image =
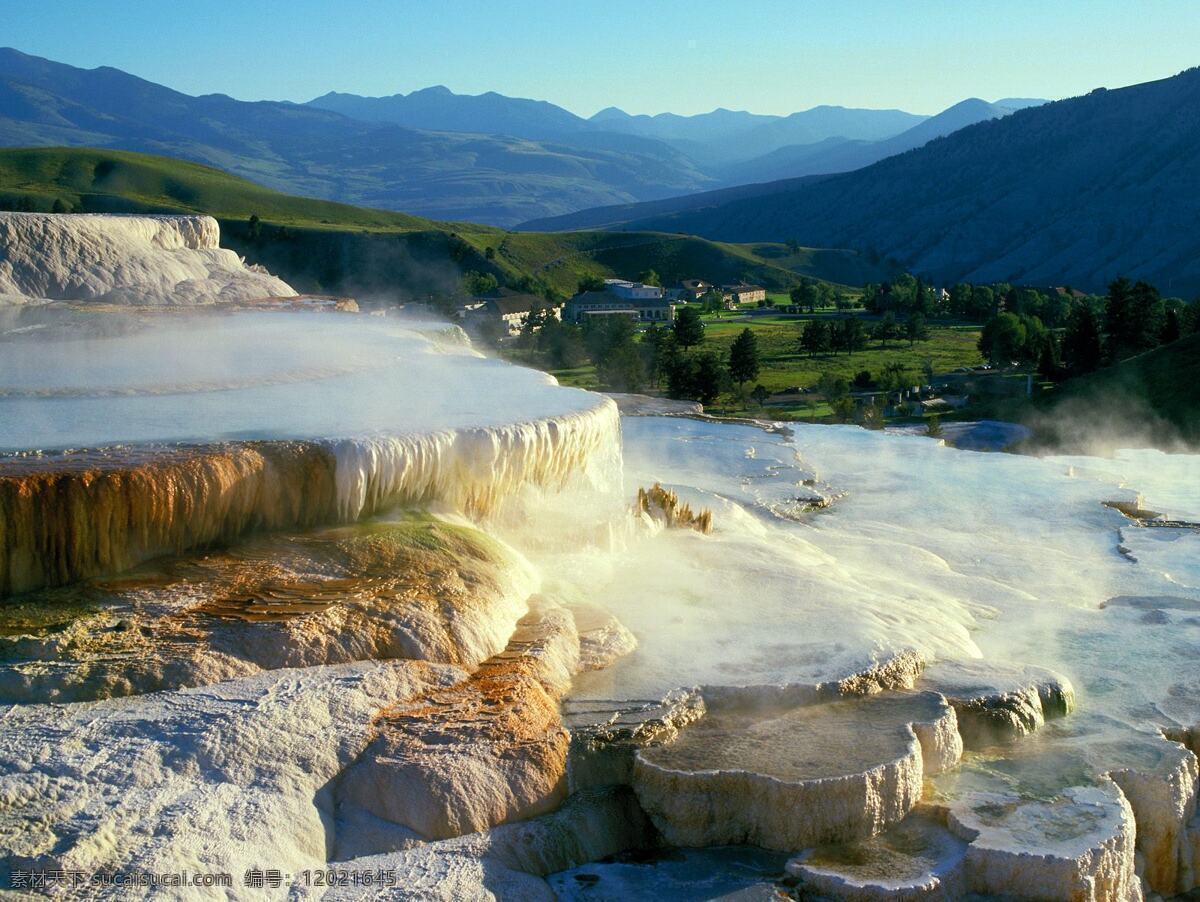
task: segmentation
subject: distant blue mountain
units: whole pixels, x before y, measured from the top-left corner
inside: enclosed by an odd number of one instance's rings
[[[107,67],[87,70],[0,48],[0,146],[93,146],[163,154],[210,164],[285,192],[409,212],[436,219],[467,220],[505,226],[597,208],[663,201],[656,214],[684,209],[668,199],[738,184],[858,168],[984,118],[991,118],[1036,101],[1014,99],[994,105],[972,99],[930,118],[899,111],[820,106],[783,117],[720,109],[698,115],[630,115],[610,106],[588,120],[549,102],[497,94],[458,95],[442,85],[379,98],[332,92],[303,104],[240,101],[218,93],[194,97]]]
[[[591,129],[587,120],[549,102],[509,97],[493,92],[475,96],[455,94],[443,86],[434,86],[410,93],[378,97],[365,97],[353,94],[331,92],[307,102],[306,106],[333,111],[363,121],[386,122],[418,129],[512,136],[534,140],[557,139]]]
[[[741,184],[849,171],[861,168],[893,155],[922,146],[935,138],[942,137],[967,126],[1010,114],[1013,109],[973,98],[956,104],[936,115],[922,120],[907,130],[886,139],[871,141],[830,138],[818,144],[806,144],[783,147],[753,159],[719,168],[714,173],[725,184]]]
[[[1115,90],[1098,89],[1085,96],[1036,106],[978,123],[853,172],[755,186],[732,197],[707,196],[710,201],[663,213],[653,204],[626,210],[623,228],[680,232],[736,242],[795,240],[806,246],[849,248],[887,259],[936,280],[1008,281],[1099,289],[1118,274],[1148,279],[1171,293],[1189,297],[1200,291],[1200,101],[1200,67],[1166,79]]]
[[[718,169],[791,145],[812,145],[829,139],[875,141],[891,137],[921,122],[925,117],[897,110],[852,109],[834,106],[819,106],[787,116],[762,115],[719,108],[703,115],[683,116],[670,113],[633,116],[611,107],[597,113],[590,121],[607,129],[656,139],[673,145],[710,169]]]
[[[223,95],[190,96],[108,67],[86,70],[0,48],[0,146],[95,146],[164,154],[213,165],[268,186],[292,193],[405,211],[439,219],[463,219],[501,225],[601,204],[659,198],[701,189],[714,182],[681,152],[661,142],[602,133],[554,105],[490,95],[466,99],[474,111],[493,111],[491,120],[476,122],[469,133],[449,126],[466,124],[470,116],[445,88],[422,92],[408,106],[438,129],[407,127],[360,108],[357,119],[318,106],[273,102],[242,102]],[[499,126],[522,117],[526,122],[579,120],[588,136],[568,143],[569,135],[538,140],[516,134],[521,129]],[[498,129],[495,134],[484,133],[480,125]]]

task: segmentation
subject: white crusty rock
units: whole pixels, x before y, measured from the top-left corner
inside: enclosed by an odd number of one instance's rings
[[[559,810],[519,823],[500,825],[478,833],[419,845],[413,848],[336,862],[330,866],[361,872],[395,872],[393,887],[367,889],[344,886],[322,896],[328,902],[365,898],[398,900],[519,899],[555,899],[542,877],[632,849],[654,845],[654,831],[629,788],[611,787],[573,795]],[[296,885],[293,892],[302,897],[317,895],[311,888]]]
[[[504,822],[522,820],[553,810],[567,795],[567,758],[570,736],[561,719],[558,702],[580,669],[580,639],[572,612],[535,597],[529,615],[522,619],[504,651],[483,663],[467,682],[385,713],[377,722],[378,737],[340,782],[341,807],[359,807],[428,839],[445,839],[479,831]]]
[[[1194,870],[1194,855],[1188,829],[1197,813],[1198,769],[1196,756],[1186,747],[1151,736],[1140,743],[1130,742],[1137,757],[1129,765],[1110,770],[1109,775],[1120,788],[1129,802],[1136,820],[1136,846],[1139,858],[1138,872],[1151,890],[1166,896],[1187,892],[1200,885]],[[1114,760],[1130,757],[1130,751],[1115,748],[1111,753]]]
[[[958,725],[965,747],[974,749],[992,745],[999,741],[1022,737],[1040,728],[1046,720],[1066,716],[1074,708],[1074,689],[1066,677],[1044,668],[1003,664],[978,660],[938,661],[926,667],[921,680],[921,687],[942,693],[954,707],[958,718]]]
[[[289,297],[297,294],[288,284],[257,267],[248,267],[234,251],[219,247],[219,226],[213,217],[197,215],[167,216],[141,215],[0,213],[0,295],[24,296],[28,298],[156,305],[193,305],[242,302],[270,297]]]
[[[233,875],[239,898],[273,898],[277,891],[241,888],[241,877],[248,868],[278,867],[286,873],[321,868],[327,860],[328,824],[333,802],[328,785],[369,744],[372,717],[380,708],[465,678],[464,672],[452,667],[403,660],[277,671],[197,689],[67,706],[30,705],[4,708],[4,741],[0,756],[0,861],[6,869],[173,872],[227,872]]]
[[[1200,814],[1197,814],[1187,826],[1184,832],[1183,836],[1179,885],[1193,888],[1200,887]]]
[[[872,836],[905,817],[921,798],[923,777],[956,763],[962,751],[953,710],[939,694],[926,692],[889,692],[764,711],[754,693],[739,707],[728,692],[717,706],[707,697],[709,712],[671,744],[643,749],[636,754],[633,785],[644,808],[669,843],[680,847],[747,843],[784,851]]]
[[[948,821],[951,831],[970,843],[966,852],[965,867],[968,891],[1013,898],[1083,902],[1141,900],[1141,882],[1135,872],[1135,824],[1132,809],[1119,788],[1109,781],[1097,786],[1070,788],[1052,801],[1024,799],[1009,794],[973,793],[949,805]]]

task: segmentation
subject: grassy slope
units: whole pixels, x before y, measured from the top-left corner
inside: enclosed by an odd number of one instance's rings
[[[0,207],[50,210],[57,199],[82,212],[204,212],[221,220],[225,242],[254,261],[264,263],[303,289],[367,293],[418,294],[442,289],[469,268],[493,272],[504,281],[530,275],[568,296],[582,275],[632,277],[644,269],[655,269],[668,284],[689,276],[724,282],[745,278],[784,291],[802,275],[850,284],[879,277],[875,269],[851,253],[805,249],[794,255],[780,245],[735,245],[654,233],[508,233],[496,228],[464,223],[442,223],[405,214],[282,194],[201,164],[129,152],[80,148],[0,149]],[[245,226],[252,213],[268,225],[288,227],[285,233],[268,228],[264,239],[252,240]],[[484,257],[488,246],[498,251],[490,261]]]
[[[710,281],[731,282],[744,279],[764,286],[773,291],[786,291],[803,275],[848,285],[861,283],[879,277],[876,269],[849,252],[804,249],[793,255],[782,245],[741,245],[709,241],[701,238],[649,232],[603,232],[523,233],[506,234],[498,255],[521,270],[533,272],[560,291],[572,292],[581,274],[632,277],[644,269],[653,269],[667,285],[698,275]]]
[[[1179,441],[1195,447],[1200,445],[1200,332],[1091,374],[1070,380],[1023,408],[1002,412],[1031,424],[1035,431],[1035,445],[1085,447],[1109,444],[1112,439],[1133,439],[1163,447]]]
[[[113,150],[20,148],[0,150],[0,198],[9,199],[24,195],[44,200],[47,210],[57,197],[80,209],[173,213],[202,211],[220,219],[245,219],[255,213],[265,220],[287,225],[316,226],[331,224],[382,231],[409,231],[433,226],[433,222],[410,215],[282,194],[207,166],[171,158]]]

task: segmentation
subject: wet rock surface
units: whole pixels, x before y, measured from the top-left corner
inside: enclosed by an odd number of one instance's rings
[[[788,871],[797,878],[803,890],[824,897],[842,900],[950,900],[960,898],[967,892],[963,865],[968,843],[947,828],[945,812],[926,806],[920,806],[898,824],[877,835],[851,844],[819,847],[807,851],[788,862]]]
[[[698,899],[723,899],[744,902],[764,902],[788,898],[784,854],[747,846],[728,846],[703,849],[666,849],[619,856],[552,875],[547,882],[560,900],[610,900],[651,898],[673,902],[687,902]]]
[[[926,668],[921,683],[922,687],[942,693],[955,709],[964,745],[969,748],[979,748],[1022,737],[1038,729],[1049,719],[1064,717],[1070,713],[1075,703],[1074,688],[1066,677],[1042,668],[975,661],[943,661]]]
[[[927,759],[930,772],[937,772],[956,760],[961,750],[953,709],[938,694],[892,692],[774,710],[732,705],[728,697],[670,744],[638,751],[633,782],[643,806],[669,843],[684,846],[744,843],[782,850],[794,850],[822,842],[844,841],[869,836],[902,819],[919,801]]]
[[[420,704],[384,712],[376,722],[377,738],[343,778],[339,790],[340,804],[354,806],[406,827],[425,839],[444,839],[543,814],[558,806],[567,796],[567,758],[570,736],[559,715],[558,702],[580,668],[580,642],[573,615],[562,607],[534,604],[534,610],[519,622],[505,650],[483,663],[465,683],[426,697]]]
[[[572,791],[603,785],[628,785],[632,784],[635,754],[642,749],[674,742],[682,731],[705,715],[704,697],[696,690],[677,690],[659,701],[565,700],[563,706],[563,721],[572,733],[567,779]]]
[[[472,667],[504,647],[535,583],[532,573],[509,549],[478,531],[420,515],[401,520],[253,540],[224,552],[166,560],[147,570],[77,589],[51,591],[0,610],[0,699],[24,703],[86,700],[206,684],[263,670],[374,659],[409,658]],[[29,615],[38,610],[42,623]]]

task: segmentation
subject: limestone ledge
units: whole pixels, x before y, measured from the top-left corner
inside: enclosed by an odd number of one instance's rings
[[[504,500],[528,485],[554,491],[616,460],[620,439],[619,416],[613,401],[599,397],[592,407],[521,423],[336,441],[254,441],[205,446],[148,446],[0,456],[0,597],[123,571],[152,558],[218,543],[230,543],[252,532],[293,529],[353,522],[394,507],[418,507],[436,504],[477,519],[495,512]]]
[[[954,765],[962,751],[953,710],[939,694],[896,691],[866,695],[847,694],[829,701],[829,690],[811,686],[807,704],[764,707],[762,693],[747,689],[740,704],[738,693],[728,689],[715,698],[706,693],[707,715],[670,744],[640,750],[635,757],[633,784],[643,806],[669,843],[684,846],[748,843],[786,851],[870,836],[899,821],[920,801],[924,776]],[[805,694],[793,686],[786,694],[793,699]]]
[[[595,654],[580,650],[599,645],[610,648],[614,622],[597,622],[595,612],[587,613],[582,634],[572,611],[547,599],[532,599],[530,613],[520,621],[505,650],[483,663],[465,683],[431,694],[418,703],[386,711],[376,722],[377,736],[358,761],[344,775],[338,788],[339,804],[363,809],[386,821],[403,826],[424,839],[445,839],[540,815],[555,809],[567,796],[567,763],[570,735],[562,722],[558,702],[570,687],[572,678],[586,666],[595,666]]]
[[[1066,716],[1075,708],[1074,688],[1066,677],[1044,668],[1012,665],[977,660],[938,661],[925,669],[921,683],[923,687],[942,693],[956,710],[959,728],[965,747],[974,749],[1025,736],[1041,728],[1047,720]]]
[[[26,703],[80,701],[205,685],[266,670],[345,663],[357,660],[403,658],[473,667],[503,649],[538,584],[533,570],[514,551],[477,530],[426,516],[411,517],[298,534],[261,537],[229,550],[162,561],[143,571],[76,589],[49,590],[3,610],[0,620],[0,701]]]

